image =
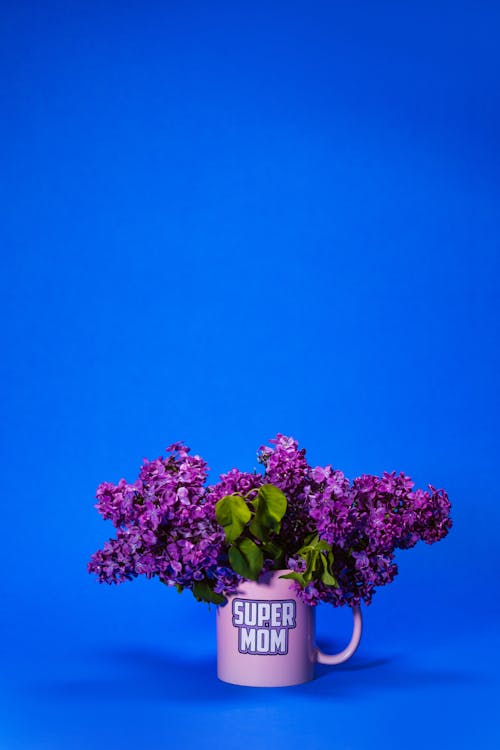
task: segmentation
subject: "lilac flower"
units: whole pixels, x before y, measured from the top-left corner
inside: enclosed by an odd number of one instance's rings
[[[284,540],[289,552],[287,563],[291,571],[304,572],[304,560],[295,554],[302,540],[312,531],[331,546],[334,559],[332,571],[339,587],[327,586],[317,579],[313,585],[303,587],[298,583],[291,583],[298,597],[310,605],[323,601],[336,605],[370,603],[377,588],[392,581],[398,570],[393,555],[397,548],[409,548],[421,540],[431,544],[445,537],[451,527],[450,504],[446,492],[429,487],[429,491],[413,490],[414,484],[407,475],[386,472],[381,476],[363,475],[350,482],[342,472],[331,467],[309,466],[304,452],[293,439],[279,435],[271,442],[271,447],[265,446],[260,449],[260,459],[265,467],[265,479],[279,486],[287,495],[290,506],[283,520]]]
[[[309,483],[309,475],[310,469],[305,458],[306,449],[299,449],[297,441],[278,433],[277,437],[269,441],[274,448],[263,446],[259,449],[258,459],[265,467],[264,481],[274,485],[284,492],[288,501],[287,511],[283,519],[280,539],[291,551],[299,548],[305,536],[314,529],[314,520],[309,513],[308,494],[310,490]]]
[[[214,506],[217,501],[226,495],[235,494],[247,495],[252,489],[258,489],[264,482],[262,475],[254,473],[242,472],[233,467],[229,472],[220,475],[219,482],[209,487],[209,491],[210,499]]]
[[[170,446],[168,457],[144,462],[135,485],[127,485],[122,479],[115,487],[107,482],[97,490],[98,502],[96,506],[104,518],[112,520],[117,529],[116,538],[109,541],[90,558],[89,571],[95,573],[101,582],[120,583],[142,574],[149,578],[156,576],[166,585],[192,589],[195,581],[209,580],[214,585],[223,579],[226,592],[234,591],[239,577],[227,568],[227,556],[224,547],[224,532],[216,522],[214,509],[215,501],[205,487],[208,469],[206,463],[198,456],[190,456],[188,448],[179,443]]]

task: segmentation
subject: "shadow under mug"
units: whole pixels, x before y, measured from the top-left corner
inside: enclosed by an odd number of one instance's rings
[[[275,570],[263,574],[258,581],[243,581],[236,594],[228,597],[227,605],[217,607],[216,616],[217,640],[217,675],[222,681],[243,686],[270,687],[289,686],[313,680],[315,663],[336,665],[344,662],[354,654],[360,642],[362,630],[362,615],[359,607],[352,607],[354,621],[351,639],[347,647],[341,652],[331,655],[323,653],[315,644],[315,608],[297,599],[290,587],[291,580],[279,578],[289,570]]]

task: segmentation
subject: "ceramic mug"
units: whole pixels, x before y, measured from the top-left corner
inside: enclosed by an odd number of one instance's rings
[[[314,663],[339,664],[350,658],[359,646],[362,629],[362,619],[359,607],[353,607],[354,625],[350,642],[344,650],[334,655],[324,654],[315,644],[315,608],[298,600],[290,588],[291,580],[279,578],[289,570],[275,570],[264,574],[256,581],[243,581],[235,595],[228,596],[227,604],[217,607],[216,617],[217,631],[217,675],[222,681],[245,686],[270,687],[287,686],[303,683],[314,679]]]

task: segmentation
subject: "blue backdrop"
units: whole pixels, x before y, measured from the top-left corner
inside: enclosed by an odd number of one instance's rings
[[[248,747],[361,749],[372,748],[498,748],[500,739],[493,712],[498,700],[498,419],[498,255],[500,182],[499,5],[485,2],[210,2],[16,2],[1,2],[1,172],[3,466],[0,750],[91,750],[105,748],[230,748],[242,732]],[[212,479],[232,466],[252,470],[258,446],[279,431],[297,437],[312,463],[331,463],[349,475],[396,469],[450,491],[455,526],[446,541],[399,554],[400,576],[365,609],[365,635],[359,651],[347,665],[322,671],[315,682],[297,688],[262,690],[223,685],[215,677],[214,611],[155,582],[137,580],[116,588],[101,586],[86,571],[87,559],[113,531],[93,509],[95,487],[103,480],[134,479],[143,457],[155,458],[174,440],[183,439],[210,462]],[[349,634],[349,612],[320,607],[319,643],[339,647]]]

